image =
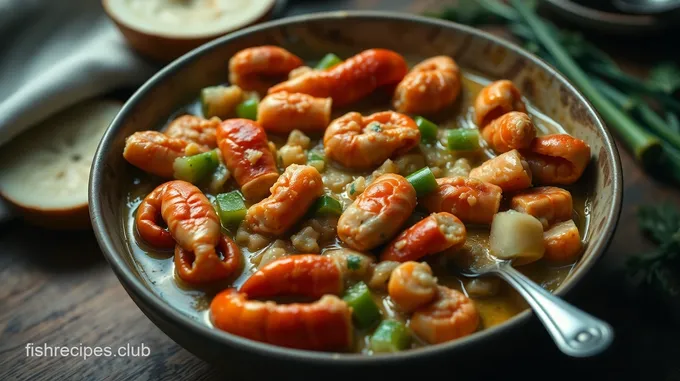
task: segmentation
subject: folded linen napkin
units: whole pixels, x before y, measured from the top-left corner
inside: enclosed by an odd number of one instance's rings
[[[4,37],[0,41],[0,121],[0,145],[11,144],[11,139],[27,129],[56,113],[83,100],[105,94],[116,88],[141,84],[160,68],[137,56],[127,45],[113,23],[106,17],[100,1],[86,0],[0,0],[0,33]],[[0,222],[11,217],[9,210],[0,199]]]

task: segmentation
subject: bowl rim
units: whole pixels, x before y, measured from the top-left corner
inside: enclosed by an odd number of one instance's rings
[[[606,11],[588,7],[570,0],[546,0],[549,5],[562,11],[578,17],[592,21],[602,22],[611,25],[618,26],[642,28],[654,26],[659,20],[656,16],[648,14],[631,14]]]
[[[617,149],[613,139],[599,115],[588,101],[563,75],[544,61],[512,43],[475,28],[447,21],[407,13],[378,11],[332,11],[314,13],[284,18],[249,27],[229,34],[205,44],[189,52],[166,66],[145,82],[128,100],[107,129],[97,148],[91,169],[89,186],[90,214],[94,232],[103,253],[119,280],[135,302],[139,299],[145,306],[142,311],[148,307],[176,326],[180,326],[197,337],[258,355],[278,358],[285,361],[299,361],[323,365],[330,363],[337,365],[384,365],[431,356],[439,355],[486,342],[498,335],[509,332],[528,322],[532,312],[529,308],[503,323],[457,340],[442,344],[380,356],[368,356],[358,353],[321,352],[286,348],[255,341],[224,332],[189,317],[167,303],[144,284],[128,266],[123,254],[115,251],[112,236],[107,233],[105,223],[100,219],[103,209],[100,190],[103,179],[104,159],[125,119],[139,101],[168,76],[217,47],[251,34],[270,29],[312,21],[352,19],[393,21],[431,25],[462,31],[501,46],[531,61],[552,75],[564,86],[576,95],[578,100],[594,118],[606,149],[606,156],[613,165],[611,176],[614,201],[609,207],[604,233],[597,237],[592,237],[590,243],[594,254],[585,259],[576,271],[554,292],[561,297],[574,287],[592,268],[601,257],[612,239],[620,215],[622,198],[622,182],[621,165]]]

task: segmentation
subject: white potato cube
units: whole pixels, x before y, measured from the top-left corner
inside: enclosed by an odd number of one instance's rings
[[[536,261],[543,257],[545,249],[543,239],[543,226],[540,221],[531,215],[518,212],[510,209],[509,211],[497,213],[494,217],[491,225],[490,240],[490,253],[500,259],[507,260],[512,260],[514,264],[524,264]]]

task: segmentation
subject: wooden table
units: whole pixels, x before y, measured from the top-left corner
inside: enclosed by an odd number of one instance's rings
[[[28,379],[49,380],[65,378],[90,379],[209,379],[228,376],[228,370],[213,368],[177,345],[149,321],[127,295],[105,261],[91,232],[59,233],[38,229],[16,220],[3,224],[0,232],[0,380]],[[532,353],[510,356],[510,368],[499,370],[499,375],[527,375],[529,365],[559,370],[557,374],[564,376],[572,374],[582,379],[680,379],[680,366],[677,360],[680,332],[661,305],[648,300],[622,275],[622,264],[628,256],[649,250],[650,246],[638,232],[635,216],[636,206],[666,200],[680,206],[680,192],[658,182],[640,171],[627,152],[621,151],[625,183],[624,205],[617,233],[606,255],[583,285],[568,300],[590,312],[611,322],[616,332],[616,340],[610,351],[597,359],[579,360],[569,359],[558,353],[535,319],[531,324],[535,336],[528,349]],[[287,15],[332,9],[385,9],[414,12],[445,3],[436,1],[377,0],[329,1],[288,1]],[[70,357],[28,357],[26,347],[27,343],[65,346],[114,347],[145,344],[151,351],[149,357],[92,357],[87,359]],[[626,38],[601,37],[598,41],[617,58],[625,69],[642,73],[650,63],[665,57],[661,42],[637,44]]]

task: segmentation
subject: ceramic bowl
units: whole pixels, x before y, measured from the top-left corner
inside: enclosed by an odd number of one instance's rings
[[[194,98],[201,88],[226,81],[229,58],[241,49],[264,44],[278,45],[310,60],[318,59],[328,52],[349,56],[365,49],[378,47],[392,49],[413,60],[444,54],[453,57],[462,68],[472,69],[491,79],[509,78],[535,106],[564,126],[571,134],[585,140],[592,148],[592,160],[582,180],[588,196],[587,207],[591,216],[587,231],[585,253],[568,278],[556,292],[563,296],[582,280],[605,250],[612,236],[618,219],[622,194],[622,179],[618,154],[611,136],[594,109],[566,78],[544,62],[518,47],[476,29],[444,21],[410,15],[379,12],[333,12],[283,19],[242,30],[199,47],[170,64],[148,81],[129,99],[104,136],[96,153],[91,173],[90,186],[91,218],[100,246],[121,283],[144,313],[170,337],[193,353],[208,361],[228,365],[233,372],[261,369],[266,360],[266,369],[300,371],[309,377],[317,371],[325,375],[332,367],[334,376],[363,367],[395,372],[435,359],[461,358],[476,351],[485,352],[513,336],[522,337],[532,312],[526,311],[499,325],[456,341],[391,355],[371,356],[293,350],[252,341],[214,329],[181,313],[150,287],[136,268],[124,229],[127,181],[131,180],[132,167],[122,157],[125,138],[136,131],[160,127],[171,113]]]

